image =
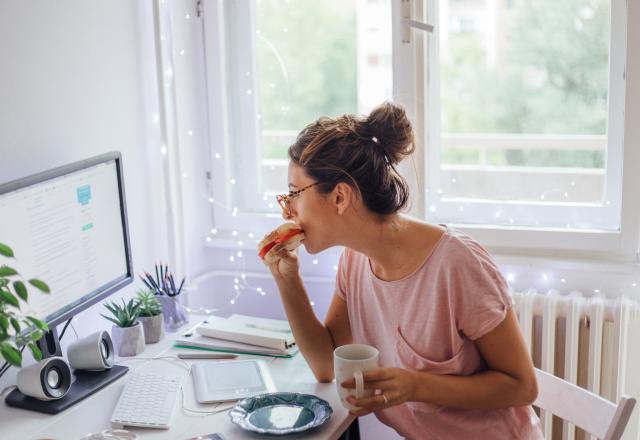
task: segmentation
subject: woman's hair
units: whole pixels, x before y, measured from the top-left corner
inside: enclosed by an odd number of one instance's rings
[[[308,175],[320,184],[316,186],[321,193],[326,194],[332,191],[338,183],[344,182],[355,188],[361,195],[365,206],[372,212],[383,216],[397,212],[407,205],[409,197],[409,188],[407,183],[394,167],[405,157],[413,153],[415,147],[412,126],[402,106],[386,102],[372,110],[368,117],[349,115],[343,115],[336,118],[322,117],[305,127],[299,134],[295,142],[288,150],[289,157],[295,164],[303,167]]]

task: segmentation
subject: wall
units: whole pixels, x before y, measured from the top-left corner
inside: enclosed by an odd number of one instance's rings
[[[5,182],[34,173],[113,150],[122,151],[134,271],[138,272],[167,254],[164,230],[162,194],[157,188],[163,188],[157,176],[161,160],[157,123],[153,113],[157,111],[157,92],[151,2],[123,0],[98,0],[89,2],[68,0],[49,2],[17,0],[0,2],[0,58],[2,65],[0,72],[0,182]],[[73,327],[81,335],[100,329],[110,329],[110,324],[98,315],[104,309],[99,304],[78,315]],[[11,369],[0,381],[0,389],[14,382],[15,369]],[[70,327],[63,341],[63,349],[76,338]],[[135,282],[114,297],[131,295],[137,286]],[[10,231],[0,231],[0,242],[10,243]],[[25,355],[26,363],[31,362],[31,355]]]

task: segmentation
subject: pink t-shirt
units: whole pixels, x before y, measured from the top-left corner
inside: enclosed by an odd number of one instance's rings
[[[384,281],[376,277],[371,269],[368,257],[348,248],[341,254],[335,292],[347,302],[350,325],[354,342],[374,345],[380,351],[380,367],[396,367],[439,374],[467,376],[484,371],[487,367],[473,341],[494,329],[505,317],[512,305],[507,285],[491,258],[481,245],[466,235],[448,228],[436,245],[432,253],[414,273],[400,280]],[[422,402],[409,402],[376,412],[378,419],[392,427],[402,436],[413,439],[543,439],[539,420],[531,406],[489,410],[472,410],[444,407]]]

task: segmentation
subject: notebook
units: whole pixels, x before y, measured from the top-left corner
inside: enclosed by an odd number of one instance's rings
[[[295,342],[289,325],[287,321],[264,318],[260,318],[236,314],[227,318],[219,317],[212,317],[208,319],[196,328],[196,333],[203,336],[278,350],[285,351],[295,346]]]

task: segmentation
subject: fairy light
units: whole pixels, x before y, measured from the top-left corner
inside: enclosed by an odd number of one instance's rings
[[[167,154],[167,148],[164,144],[161,148],[161,154],[164,156],[168,155]]]
[[[181,49],[179,53],[180,55],[184,55],[185,54],[185,50],[183,49]]]
[[[233,185],[237,184],[236,183],[236,179],[235,178],[231,178],[233,179],[230,179],[230,183]]]
[[[238,231],[234,230],[232,232],[232,236],[234,236],[234,237],[238,235]]]
[[[216,159],[220,159],[221,157],[222,156],[218,153],[215,153],[215,157]]]
[[[192,130],[188,130],[187,134],[190,136],[194,135],[193,134],[193,131]]]
[[[207,242],[211,242],[212,240],[213,239],[209,236],[207,236],[206,239]]]
[[[217,229],[213,228],[215,229],[211,229],[211,234],[215,234],[213,235],[217,234],[218,230],[217,232]]]
[[[312,264],[317,265],[318,263],[318,259],[313,259]]]
[[[515,279],[515,275],[512,273],[508,273],[507,276],[507,281],[509,282],[513,282]]]
[[[208,199],[209,203],[213,204],[214,203],[214,199],[211,197]]]

